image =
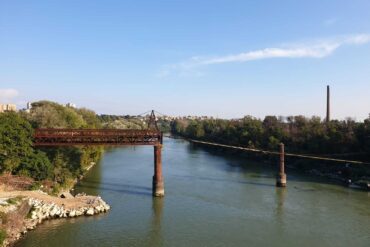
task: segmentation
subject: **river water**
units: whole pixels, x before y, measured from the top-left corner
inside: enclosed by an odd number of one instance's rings
[[[370,246],[370,193],[353,190],[305,175],[288,171],[288,187],[284,189],[275,187],[275,170],[267,165],[250,161],[245,158],[232,156],[220,153],[210,153],[181,139],[165,139],[163,151],[163,170],[165,182],[165,198],[152,198],[151,189],[153,170],[153,147],[136,147],[116,148],[107,150],[101,162],[92,168],[81,184],[75,187],[77,192],[83,191],[88,194],[99,195],[111,205],[111,211],[97,216],[46,221],[20,241],[17,246],[41,247],[46,246],[58,247],[75,246],[141,246],[145,247],[172,246],[297,246]]]

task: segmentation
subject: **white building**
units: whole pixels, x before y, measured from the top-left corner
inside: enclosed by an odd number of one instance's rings
[[[14,104],[0,104],[0,114],[1,112],[16,111],[16,105]]]

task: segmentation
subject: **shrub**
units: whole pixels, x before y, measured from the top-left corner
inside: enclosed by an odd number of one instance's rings
[[[2,246],[3,243],[6,238],[7,235],[5,230],[4,229],[0,229],[0,245]]]

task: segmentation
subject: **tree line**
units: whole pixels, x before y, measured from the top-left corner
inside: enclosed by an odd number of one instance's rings
[[[370,116],[362,122],[357,122],[351,119],[341,120],[333,120],[327,123],[318,117],[291,116],[286,118],[273,116],[267,116],[262,120],[251,116],[247,116],[241,119],[235,120],[209,119],[203,120],[196,120],[182,119],[174,121],[171,126],[172,133],[190,138],[232,145],[238,145],[246,147],[277,151],[279,143],[283,142],[286,146],[288,151],[300,153],[342,155],[352,153],[358,154],[370,161]]]

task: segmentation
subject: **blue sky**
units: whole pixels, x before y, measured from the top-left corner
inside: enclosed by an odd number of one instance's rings
[[[332,116],[336,118],[355,117],[358,121],[366,118],[370,112],[370,0],[334,1],[229,1],[181,1],[65,0],[61,1],[45,0],[0,0],[0,102],[15,102],[22,108],[27,101],[47,99],[63,103],[72,102],[81,107],[88,107],[100,113],[123,114],[137,114],[153,109],[171,115],[209,115],[228,118],[241,117],[245,115],[260,117],[267,115],[325,115],[325,96],[327,83],[332,87]]]

